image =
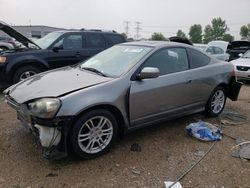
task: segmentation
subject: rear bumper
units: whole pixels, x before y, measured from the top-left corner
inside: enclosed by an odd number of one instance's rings
[[[238,99],[238,98],[242,84],[241,82],[237,82],[236,78],[234,77],[232,77],[230,83],[229,82],[229,87],[228,94],[227,92],[228,98],[229,98],[233,101],[237,101]]]

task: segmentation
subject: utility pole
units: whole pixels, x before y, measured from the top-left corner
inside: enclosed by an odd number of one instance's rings
[[[129,36],[129,26],[130,22],[128,21],[124,21],[125,25],[125,33],[128,38]]]
[[[138,40],[139,40],[140,34],[139,33],[141,29],[140,25],[143,23],[140,22],[135,22],[136,26],[135,30],[136,28],[136,32],[135,39]]]

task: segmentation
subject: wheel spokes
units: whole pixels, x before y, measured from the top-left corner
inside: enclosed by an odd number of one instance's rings
[[[78,142],[80,147],[84,152],[89,153],[96,153],[101,151],[108,145],[112,138],[113,132],[113,127],[111,122],[107,117],[103,116],[96,116],[86,121],[81,128],[78,135]]]

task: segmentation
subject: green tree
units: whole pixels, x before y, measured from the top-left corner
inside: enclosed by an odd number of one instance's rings
[[[151,35],[151,40],[162,41],[166,40],[166,39],[162,33],[155,33],[157,32],[153,33],[152,37]]]
[[[250,40],[250,24],[246,24],[248,25],[243,25],[240,30],[240,34],[243,40]]]
[[[181,30],[179,29],[177,32],[176,36],[179,37],[183,38],[187,38],[185,33]]]
[[[189,35],[190,39],[193,43],[202,43],[202,26],[199,24],[195,24],[191,26],[189,31]]]
[[[203,41],[205,44],[213,40],[213,30],[211,26],[212,25],[207,25],[206,27],[205,25],[204,33],[204,37]]]
[[[226,34],[224,35],[222,40],[224,41],[231,42],[234,40],[234,36],[233,36],[230,34]]]
[[[211,23],[211,25],[207,25],[204,30],[204,43],[207,43],[213,40],[223,40],[224,36],[229,29],[226,24],[226,21],[221,19],[220,17],[218,18],[214,18]]]

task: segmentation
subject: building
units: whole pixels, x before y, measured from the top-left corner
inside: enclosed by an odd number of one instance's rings
[[[12,28],[13,28],[20,33],[28,38],[40,38],[46,35],[51,32],[61,30],[65,30],[64,28],[60,28],[47,26],[41,25],[25,25],[23,26],[12,26]],[[0,32],[0,36],[4,36],[7,35],[2,32]]]

